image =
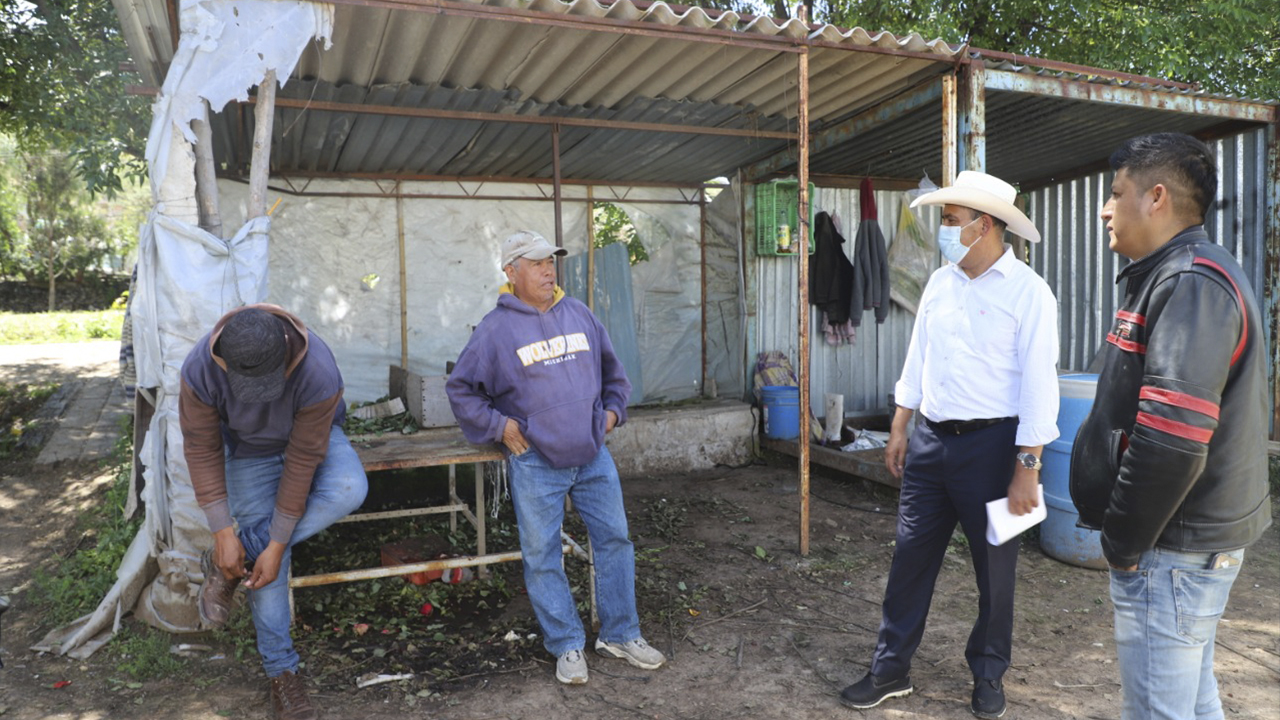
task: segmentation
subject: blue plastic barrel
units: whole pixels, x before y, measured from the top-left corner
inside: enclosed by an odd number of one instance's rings
[[[762,398],[764,421],[764,433],[766,438],[782,440],[796,440],[799,436],[799,399],[798,386],[763,386],[762,391]]]
[[[1079,516],[1071,500],[1069,488],[1071,454],[1076,433],[1091,409],[1096,394],[1098,374],[1071,374],[1059,376],[1060,406],[1057,423],[1060,436],[1046,447],[1043,453],[1041,476],[1047,510],[1047,516],[1040,528],[1041,549],[1049,556],[1070,564],[1093,569],[1106,569],[1107,565],[1102,552],[1099,532],[1076,527]]]

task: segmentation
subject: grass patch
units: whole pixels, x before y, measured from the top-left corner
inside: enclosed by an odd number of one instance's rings
[[[123,308],[95,311],[18,314],[5,312],[0,313],[0,344],[32,344],[62,342],[77,342],[101,339],[120,340],[124,313]]]
[[[110,456],[103,463],[114,471],[113,483],[99,501],[81,515],[77,524],[81,536],[74,549],[66,556],[53,558],[48,567],[36,568],[26,603],[33,607],[43,607],[42,620],[52,626],[61,625],[93,610],[115,582],[119,564],[142,522],[141,513],[131,520],[125,520],[123,510],[128,496],[132,433],[130,420]]]
[[[171,638],[169,634],[134,622],[118,634],[109,645],[109,652],[119,671],[138,681],[153,680],[174,676],[185,670],[187,666],[186,660],[170,652],[170,644]]]
[[[37,421],[37,413],[48,398],[57,390],[58,386],[53,384],[37,385],[18,384],[12,385],[0,383],[0,460],[11,459],[22,453],[21,442],[24,435]]]

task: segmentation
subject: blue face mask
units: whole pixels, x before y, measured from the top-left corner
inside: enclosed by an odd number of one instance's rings
[[[964,226],[951,226],[941,225],[938,230],[937,237],[939,247],[944,257],[949,261],[957,265],[965,258],[973,245],[965,246],[960,239],[964,229],[981,219],[980,216]]]

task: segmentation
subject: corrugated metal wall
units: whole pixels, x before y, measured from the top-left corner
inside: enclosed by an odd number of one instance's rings
[[[1059,370],[1085,370],[1099,347],[1120,299],[1114,278],[1125,261],[1110,250],[1100,212],[1110,193],[1111,172],[1105,172],[1042,189],[1030,195],[1029,214],[1047,241],[1031,247],[1031,266],[1047,280],[1059,301],[1061,355]],[[867,312],[854,345],[826,346],[817,311],[811,310],[811,405],[817,417],[822,417],[824,393],[843,393],[846,413],[888,412],[888,399],[901,369],[915,316],[894,303],[887,321],[878,327]],[[1249,276],[1260,305],[1264,307],[1265,135],[1259,130],[1214,142],[1220,169],[1219,203],[1206,225],[1210,236],[1234,253]],[[754,322],[749,324],[751,353],[778,349],[798,359],[797,264],[794,257],[751,257],[748,297]],[[818,188],[814,208],[835,213],[850,250],[859,219],[857,190]],[[880,221],[887,243],[892,244],[905,193],[876,192]],[[937,209],[923,208],[916,216],[932,236],[940,219]],[[747,193],[747,232],[752,233],[752,193]]]
[[[824,394],[831,392],[844,394],[844,409],[847,414],[887,412],[888,399],[903,365],[915,316],[894,303],[884,324],[877,326],[873,313],[865,312],[853,344],[827,345],[821,330],[821,314],[810,306],[811,318],[811,405],[818,418],[824,415]],[[748,298],[755,303],[754,341],[749,344],[756,351],[781,350],[795,363],[799,355],[797,297],[798,264],[795,257],[759,256],[751,260],[755,285]],[[851,252],[860,217],[858,189],[817,188],[814,200],[814,212],[827,211],[837,218],[839,228],[846,239],[845,252]],[[906,194],[898,192],[875,192],[879,222],[887,244],[892,245]],[[916,215],[931,237],[940,219],[937,208],[922,208]],[[748,204],[747,219],[755,217],[752,208]],[[754,367],[754,358],[748,367]]]
[[[1029,215],[1047,240],[1040,246],[1031,246],[1031,266],[1049,282],[1059,301],[1061,349],[1060,368],[1064,370],[1085,370],[1099,348],[1119,302],[1121,290],[1113,280],[1127,261],[1109,250],[1107,234],[1099,213],[1109,196],[1113,174],[1109,171],[1032,192]],[[1226,138],[1211,145],[1217,154],[1220,176],[1217,208],[1210,213],[1206,227],[1211,238],[1232,252],[1250,278],[1260,306],[1265,307],[1264,294],[1265,135],[1260,130]]]

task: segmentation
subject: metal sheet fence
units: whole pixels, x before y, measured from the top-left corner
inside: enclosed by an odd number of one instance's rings
[[[1058,299],[1061,343],[1060,370],[1086,370],[1098,351],[1123,293],[1114,279],[1128,261],[1109,250],[1107,233],[1099,215],[1109,196],[1113,173],[1107,171],[1035,191],[1030,197],[1029,214],[1047,241],[1031,248],[1031,266],[1047,280]],[[1265,307],[1265,254],[1264,239],[1266,148],[1262,130],[1229,137],[1212,144],[1221,171],[1217,204],[1207,217],[1206,228],[1211,238],[1231,251],[1250,279],[1260,307]]]
[[[1121,297],[1114,278],[1127,261],[1110,251],[1100,213],[1109,196],[1112,173],[1103,172],[1031,192],[1028,213],[1046,240],[1030,248],[1030,264],[1050,285],[1059,301],[1061,372],[1086,370],[1098,350]],[[853,345],[826,345],[818,312],[811,308],[811,408],[821,417],[825,392],[843,393],[846,413],[888,412],[890,394],[902,367],[915,316],[894,303],[886,322],[878,327],[868,312]],[[1248,274],[1261,307],[1266,307],[1264,239],[1266,148],[1263,130],[1233,136],[1213,143],[1220,167],[1220,194],[1206,226],[1211,237],[1232,252]],[[797,301],[797,265],[795,257],[753,257],[747,298],[755,321],[750,326],[749,351],[782,350],[795,362],[799,355]],[[833,211],[848,242],[845,251],[850,254],[859,219],[857,190],[818,188],[814,201],[815,211]],[[876,192],[879,215],[887,243],[892,244],[904,193]],[[925,209],[917,215],[928,232],[936,232],[938,210]],[[748,238],[753,237],[751,194],[747,193]],[[748,368],[754,367],[753,355],[749,356]]]

